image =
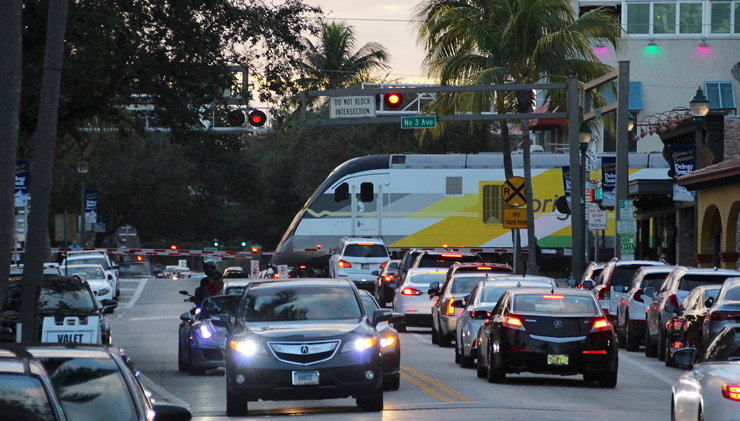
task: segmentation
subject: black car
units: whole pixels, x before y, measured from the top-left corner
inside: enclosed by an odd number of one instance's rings
[[[116,420],[139,421],[186,421],[191,419],[191,413],[186,409],[178,406],[154,404],[149,398],[135,370],[128,360],[117,348],[110,346],[45,344],[25,348],[32,356],[43,364],[66,416],[68,421],[103,421]]]
[[[41,340],[43,317],[54,317],[57,323],[63,322],[65,317],[78,317],[83,324],[91,315],[99,317],[102,344],[111,344],[111,326],[104,314],[110,309],[117,308],[117,302],[112,300],[103,300],[98,303],[87,282],[77,277],[67,277],[52,275],[45,275],[42,281],[39,302],[38,336]],[[16,342],[16,326],[19,316],[21,298],[20,277],[11,277],[3,308],[2,325],[4,329],[0,329],[0,342]]]
[[[232,325],[226,318],[212,317],[213,323],[226,325],[231,331],[226,352],[227,416],[239,416],[248,415],[248,402],[260,400],[310,400],[354,397],[363,411],[381,411],[383,407],[381,337],[375,329],[379,323],[391,321],[391,310],[377,310],[372,314],[367,314],[361,302],[358,291],[351,281],[334,279],[300,279],[251,284],[244,292],[237,315]]]
[[[505,381],[507,373],[518,373],[525,372],[564,375],[583,374],[585,381],[598,381],[600,386],[611,388],[616,387],[618,372],[618,346],[615,333],[592,294],[586,290],[538,288],[510,289],[500,298],[489,320],[484,323],[478,334],[478,377],[486,377],[490,383],[501,383]]]
[[[722,285],[705,285],[694,288],[684,300],[676,311],[675,315],[670,319],[666,325],[666,333],[668,349],[671,356],[675,350],[683,348],[697,348],[697,353],[702,354],[704,346],[702,334],[704,324],[707,314],[712,306],[718,295]],[[667,366],[673,366],[673,362],[672,358],[666,358],[665,362]]]
[[[383,385],[385,390],[398,390],[400,386],[400,369],[401,349],[400,338],[396,329],[386,322],[377,324],[376,329],[381,336],[381,342],[383,365]],[[364,306],[366,314],[374,314],[375,311],[382,308],[370,293],[364,290],[359,290],[361,301]],[[395,323],[402,323],[404,319],[404,315],[399,313],[394,313],[391,321]]]
[[[0,418],[7,420],[23,420],[68,421],[44,368],[39,361],[35,360],[24,348],[14,345],[0,346]]]
[[[147,262],[121,262],[119,269],[119,273],[120,277],[124,278],[137,277],[152,277],[153,273],[151,265]]]
[[[381,305],[383,307],[392,302],[395,293],[395,289],[399,284],[394,282],[395,277],[394,276],[398,271],[400,260],[391,260],[382,264],[381,265],[381,270],[377,279],[377,285],[375,294],[375,298]]]

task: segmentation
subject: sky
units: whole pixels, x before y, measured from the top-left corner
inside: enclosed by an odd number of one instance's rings
[[[422,0],[303,0],[307,4],[321,7],[327,20],[336,19],[354,27],[357,40],[356,49],[368,42],[376,42],[384,46],[391,54],[390,67],[390,79],[401,79],[405,82],[418,82],[426,80],[422,67],[424,52],[416,43],[416,33],[410,20],[412,16],[412,9]],[[377,75],[382,77],[385,73]]]

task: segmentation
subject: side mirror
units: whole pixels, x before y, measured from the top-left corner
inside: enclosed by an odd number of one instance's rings
[[[439,282],[434,282],[430,284],[428,292],[428,295],[433,295],[439,292]]]
[[[114,265],[111,267],[115,270],[119,270],[120,269],[120,265]]]
[[[106,299],[101,301],[101,305],[103,313],[106,313],[118,307],[118,303],[115,301]]]
[[[379,274],[379,272],[378,271],[375,271],[371,272],[371,275],[376,276],[380,275]]]
[[[113,280],[113,276],[109,274],[108,276],[107,274],[107,278],[110,282],[111,281]]]
[[[567,282],[568,286],[572,288],[576,286],[577,284],[577,280],[574,278],[569,278]]]
[[[374,311],[372,319],[372,324],[375,328],[379,323],[384,322],[389,322],[393,319],[393,314],[391,310],[385,309],[379,309]]]
[[[183,407],[174,405],[160,404],[154,404],[153,409],[155,413],[154,421],[187,421],[191,420],[192,416],[189,410]]]
[[[643,295],[646,296],[650,297],[653,301],[655,298],[655,288],[653,287],[645,287],[643,291]]]
[[[676,313],[677,308],[675,307],[677,306],[669,304],[665,306],[665,311],[671,313]]]
[[[187,312],[182,314],[181,313],[180,320],[185,321],[192,321],[190,313]]]
[[[696,348],[683,348],[674,352],[672,356],[672,360],[676,365],[688,367],[690,371],[693,367],[693,361],[696,354]]]
[[[591,279],[588,279],[584,280],[582,285],[583,289],[590,290],[594,289],[595,285],[594,281],[591,280]]]
[[[393,313],[390,322],[396,324],[405,322],[405,315],[402,313]]]
[[[328,253],[330,256],[335,254],[335,250],[334,249],[330,249],[329,251],[328,249]]]
[[[186,291],[183,290],[179,291],[179,294],[184,295],[191,295]]]
[[[465,306],[463,300],[455,300],[454,302],[453,300],[452,307],[455,308],[464,308]]]
[[[705,301],[704,303],[705,307],[709,308],[710,306],[711,308],[715,301],[716,300],[712,297],[708,297]]]

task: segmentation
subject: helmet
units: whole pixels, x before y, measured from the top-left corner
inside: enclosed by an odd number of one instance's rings
[[[210,276],[213,272],[217,270],[216,264],[212,261],[209,261],[204,263],[204,273],[208,276]]]

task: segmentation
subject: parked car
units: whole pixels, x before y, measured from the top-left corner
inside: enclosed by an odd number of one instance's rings
[[[616,323],[618,303],[621,301],[634,275],[639,268],[647,266],[666,266],[666,263],[659,261],[625,260],[619,260],[615,258],[606,264],[603,270],[596,281],[596,285],[593,291],[600,303],[604,312],[612,324]]]
[[[670,273],[656,294],[652,288],[644,289],[644,295],[653,298],[652,303],[648,306],[646,314],[646,337],[645,354],[649,357],[658,357],[660,361],[665,361],[670,348],[666,347],[667,338],[666,333],[666,324],[673,316],[675,310],[683,300],[694,288],[704,285],[721,285],[726,279],[739,276],[737,271],[721,269],[704,269],[690,268],[679,266]],[[667,309],[669,305],[673,307]]]
[[[582,275],[581,279],[577,283],[576,287],[582,290],[583,281],[587,280],[591,280],[595,282],[598,278],[607,264],[603,262],[590,262],[587,266]]]
[[[712,304],[720,291],[721,285],[705,285],[694,288],[684,300],[675,312],[674,316],[666,323],[666,330],[667,345],[669,348],[669,354],[672,355],[675,350],[689,347],[696,348],[700,353],[703,349],[703,344],[710,342],[702,337],[702,330],[707,314]],[[667,366],[673,366],[673,360],[669,357],[665,362]]]
[[[477,284],[468,296],[453,303],[453,307],[460,307],[464,309],[459,313],[456,324],[456,335],[455,362],[460,364],[462,368],[473,367],[477,353],[477,341],[479,329],[490,316],[500,297],[510,288],[545,287],[557,287],[554,278],[535,276],[529,276],[525,279],[516,277],[512,279],[496,277],[489,281],[484,281]]]
[[[347,279],[355,283],[358,288],[367,290],[375,296],[376,280],[380,270],[380,265],[389,260],[388,250],[382,240],[378,238],[366,238],[344,237],[340,240],[335,253],[329,258],[329,274],[331,278]]]
[[[384,390],[394,391],[400,389],[400,370],[401,348],[400,338],[397,330],[392,327],[388,322],[381,322],[375,327],[380,335],[383,373],[383,384]],[[374,314],[376,310],[380,310],[381,308],[377,301],[366,291],[360,289],[359,293],[361,301],[365,309],[366,314]],[[402,323],[404,318],[402,314],[398,313],[394,313],[391,323]]]
[[[249,276],[242,267],[238,266],[233,266],[231,267],[227,267],[223,272],[223,277],[226,278],[230,277],[237,278],[248,278]],[[233,273],[235,275],[229,275]]]
[[[404,314],[406,320],[401,324],[395,324],[394,327],[400,332],[405,332],[408,326],[415,327],[428,327],[432,326],[432,314],[431,309],[433,302],[428,292],[432,283],[443,283],[447,271],[433,268],[422,268],[420,269],[411,269],[407,271],[405,278],[401,285],[397,289],[398,293],[394,295],[393,306],[393,311]]]
[[[740,277],[736,278],[730,278],[724,281],[718,294],[712,297],[706,297],[706,301],[703,304],[709,307],[706,317],[703,321],[702,336],[704,343],[708,343],[726,324],[740,324]]]
[[[698,354],[696,348],[686,348],[675,351],[672,357],[675,365],[688,366],[689,371],[682,374],[672,389],[671,408],[672,420],[681,421],[710,420],[738,420],[738,406],[740,402],[740,334],[740,325],[726,325],[707,346],[703,353]]]
[[[0,346],[0,413],[3,419],[12,420],[23,420],[68,421],[64,412],[43,366],[30,354],[22,347],[14,345]]]
[[[640,343],[645,338],[645,319],[647,307],[652,300],[643,294],[644,289],[650,287],[658,290],[667,277],[676,267],[672,266],[645,266],[638,269],[617,307],[617,317],[616,326],[620,347],[624,347],[628,351],[638,351]]]
[[[383,308],[387,303],[391,303],[395,294],[395,290],[398,285],[395,281],[395,277],[394,276],[398,271],[400,260],[391,260],[382,264],[381,265],[381,270],[378,276],[375,298]]]

